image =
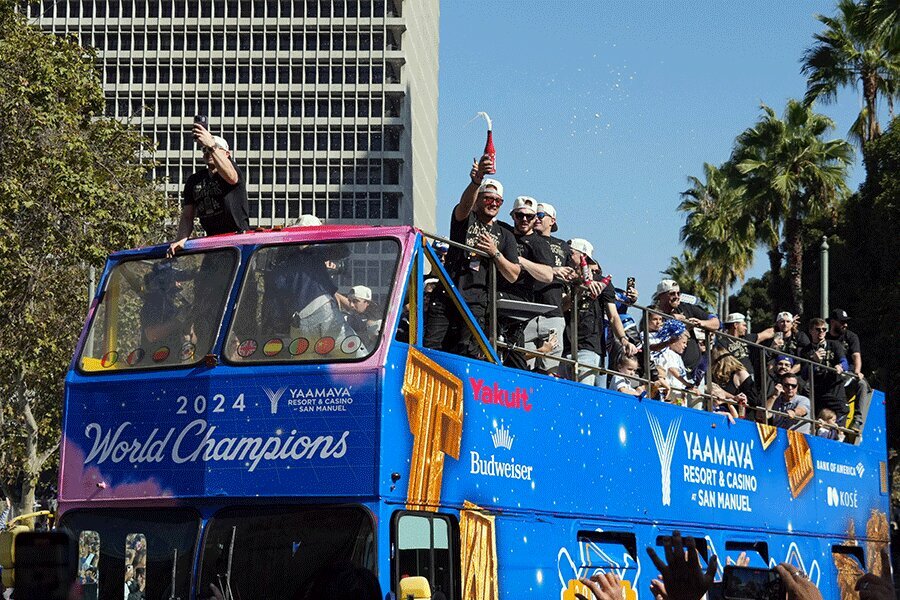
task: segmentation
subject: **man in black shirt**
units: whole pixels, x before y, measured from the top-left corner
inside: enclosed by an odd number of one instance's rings
[[[181,213],[176,240],[170,244],[168,251],[170,257],[183,248],[194,227],[194,218],[199,217],[202,226],[207,235],[241,232],[249,229],[249,211],[245,177],[232,158],[228,143],[223,138],[213,135],[202,125],[194,123],[193,136],[202,147],[206,168],[191,175],[187,180],[184,188]]]
[[[827,326],[823,318],[815,318],[809,322],[809,332],[811,343],[803,352],[803,357],[821,365],[834,368],[833,370],[818,366],[812,367],[813,399],[816,412],[826,407],[837,413],[839,425],[846,427],[849,408],[844,387],[844,381],[841,375],[846,369],[846,359],[843,346],[838,342],[826,339]]]
[[[512,231],[516,241],[521,269],[518,277],[513,283],[502,279],[498,284],[500,298],[534,303],[534,290],[537,285],[550,283],[553,278],[551,250],[545,238],[533,232],[537,203],[536,199],[526,196],[518,196],[510,213],[514,223]],[[500,311],[500,318],[505,340],[519,347],[526,347],[525,329],[528,322],[525,317]],[[509,352],[505,361],[506,365],[525,370],[528,366],[525,357],[516,352]]]
[[[760,376],[760,372],[763,363],[760,349],[752,348],[741,341],[720,336],[716,345],[726,348],[745,368],[758,382]],[[729,313],[724,323],[726,333],[730,335],[752,343],[763,344],[774,337],[774,328],[770,327],[757,333],[748,333],[746,318],[742,313]]]
[[[569,264],[571,251],[566,241],[550,234],[558,230],[556,209],[550,203],[538,203],[534,223],[534,231],[548,242],[552,257],[553,279],[550,283],[535,286],[535,302],[555,306],[553,310],[529,321],[525,331],[525,346],[529,349],[536,349],[543,340],[548,339],[554,332],[559,342],[549,353],[554,356],[562,356],[566,322],[562,310],[562,304],[567,282],[574,278],[576,272]],[[534,365],[534,369],[551,374],[556,373],[559,363],[551,359],[537,358]]]
[[[578,362],[589,366],[603,367],[603,358],[607,355],[603,337],[605,319],[608,319],[614,337],[622,343],[626,356],[633,356],[636,352],[635,346],[628,341],[624,329],[616,304],[615,288],[610,277],[610,280],[584,282],[580,280],[573,281],[570,298],[578,298],[578,316],[577,339],[578,350],[575,356]],[[567,242],[571,250],[570,265],[574,268],[579,267],[583,256],[589,265],[597,265],[593,255],[593,246],[586,239],[574,238]],[[594,371],[579,374],[577,380],[597,387],[605,387],[605,377]],[[566,340],[566,350],[572,359],[571,331]]]
[[[660,281],[654,295],[657,310],[683,322],[688,326],[689,337],[687,347],[682,355],[682,359],[688,372],[692,371],[700,361],[701,357],[699,347],[692,331],[692,327],[703,327],[709,330],[718,330],[720,322],[717,316],[693,304],[681,304],[680,287],[678,283],[670,279]]]
[[[849,368],[857,377],[846,388],[845,393],[848,398],[848,403],[854,403],[853,419],[850,427],[858,430],[862,428],[864,415],[867,413],[869,400],[871,395],[871,389],[864,377],[862,371],[861,347],[859,337],[852,331],[847,328],[850,318],[846,311],[842,309],[835,309],[830,313],[829,324],[829,330],[825,338],[841,344],[844,349]],[[853,441],[856,436],[852,436],[849,441]]]
[[[489,273],[493,262],[500,280],[515,282],[521,272],[515,236],[496,221],[503,198],[503,185],[498,181],[483,177],[492,165],[491,157],[484,155],[479,163],[472,165],[470,180],[452,214],[450,228],[450,240],[468,245],[488,254],[488,259],[453,246],[448,250],[445,266],[480,327],[485,330],[489,296]],[[436,348],[476,357],[480,355],[478,346],[446,292],[440,287],[438,293],[441,301],[432,307],[428,320],[425,324],[424,346]]]
[[[778,352],[796,356],[800,356],[801,351],[807,347],[810,343],[809,338],[805,332],[798,330],[795,332],[793,327],[795,318],[790,312],[782,311],[777,316],[772,338],[762,343],[765,346],[769,347]],[[799,361],[792,365],[791,372],[798,374],[801,368],[801,364]],[[773,354],[769,353],[769,359],[773,359]]]

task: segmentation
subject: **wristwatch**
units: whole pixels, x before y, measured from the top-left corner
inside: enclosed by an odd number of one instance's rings
[[[501,256],[501,252],[498,250],[494,252],[493,259],[497,259]]]

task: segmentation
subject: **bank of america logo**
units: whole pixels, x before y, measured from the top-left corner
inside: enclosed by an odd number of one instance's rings
[[[507,429],[502,423],[499,428],[495,428],[495,430],[491,437],[495,448],[505,447],[509,451],[516,436],[510,435],[508,427]]]
[[[278,404],[282,396],[286,390],[286,387],[282,387],[274,391],[266,386],[262,388],[268,398],[270,402],[270,406],[271,414],[277,414],[278,408]]]
[[[681,417],[673,421],[669,425],[664,436],[659,420],[645,408],[658,455],[661,470],[662,504],[668,507],[671,503],[671,465],[677,441],[677,437],[680,427]]]
[[[855,467],[858,477],[862,478],[865,471],[864,465],[860,462]]]

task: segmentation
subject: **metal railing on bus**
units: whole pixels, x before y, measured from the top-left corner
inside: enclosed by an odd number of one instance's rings
[[[720,405],[730,405],[736,407],[739,417],[746,410],[755,411],[755,420],[765,423],[773,416],[783,417],[797,423],[810,425],[811,432],[814,436],[816,427],[823,427],[859,439],[860,430],[823,422],[815,417],[815,368],[832,372],[839,378],[862,379],[850,371],[839,371],[833,367],[793,354],[756,343],[718,330],[696,325],[686,325],[687,329],[694,328],[703,330],[706,334],[704,391],[676,389],[675,394],[682,394],[686,404],[693,399],[693,404],[703,401],[708,412],[715,412]],[[522,354],[526,357],[540,357],[571,366],[575,380],[579,380],[582,372],[621,377],[646,386],[646,396],[650,397],[655,381],[650,375],[653,369],[648,314],[658,314],[666,320],[676,318],[652,307],[633,303],[628,303],[626,307],[641,310],[641,349],[644,377],[627,375],[614,370],[578,362],[578,310],[569,310],[569,320],[565,326],[569,335],[570,355],[575,358],[566,358],[519,346],[498,339],[497,330],[498,317],[497,306],[497,269],[493,260],[487,260],[490,267],[488,280],[489,326],[489,340],[495,351],[501,348]],[[721,337],[761,351],[763,359],[760,364],[760,382],[751,382],[759,387],[761,406],[751,406],[736,400],[711,394],[713,365],[712,350],[715,341]],[[795,363],[806,364],[810,375],[808,380],[810,408],[807,416],[793,416],[768,406],[768,354],[790,357]],[[423,232],[424,237],[442,242],[476,256],[491,259],[490,255],[485,252],[442,236]],[[571,303],[572,307],[580,306],[581,295],[587,292],[588,288],[582,285],[573,286],[567,283],[574,291]],[[862,410],[863,400],[857,397],[856,410]],[[858,394],[866,393],[866,386],[860,386]],[[603,323],[608,320],[604,314]],[[866,415],[862,414],[863,423]]]

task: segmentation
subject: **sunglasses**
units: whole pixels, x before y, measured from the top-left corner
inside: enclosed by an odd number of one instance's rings
[[[503,199],[498,197],[488,196],[483,197],[483,203],[489,206],[493,205],[494,206],[499,206],[503,204]]]
[[[544,212],[537,212],[535,216],[536,216],[537,219],[542,219],[549,215],[548,214]]]
[[[825,327],[817,327],[812,329],[814,330],[812,331],[823,332],[827,332],[828,329]]]
[[[795,383],[784,383],[783,386],[787,388],[797,388],[799,384]]]
[[[680,291],[671,291],[667,293],[669,294],[667,295],[674,297],[680,296]]]
[[[513,213],[513,218],[517,220],[524,221],[530,221],[535,218],[535,214],[521,213],[523,212]]]

